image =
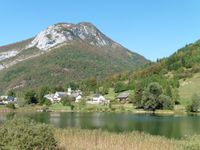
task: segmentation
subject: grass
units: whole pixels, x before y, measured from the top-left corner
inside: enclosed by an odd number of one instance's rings
[[[55,103],[50,106],[49,107],[50,110],[55,111],[71,111],[71,110],[70,106],[64,106],[60,103]]]
[[[199,136],[194,136],[190,138],[180,139],[182,140],[172,139],[168,139],[164,137],[158,136],[153,136],[148,134],[136,132],[126,133],[113,133],[105,131],[97,130],[93,130],[71,129],[56,129],[55,136],[58,141],[59,147],[63,150],[67,149],[74,150],[106,150],[104,149],[113,150],[200,150],[197,148],[200,148],[200,143]]]
[[[200,73],[196,73],[192,78],[188,78],[185,80],[181,80],[180,83],[179,93],[181,101],[181,104],[185,106],[189,103],[191,99],[193,94],[200,94]]]
[[[105,98],[111,100],[117,99],[116,98],[119,94],[120,93],[115,93],[114,90],[114,88],[109,88],[109,91],[107,95],[105,95]],[[129,93],[130,95],[134,93],[134,90],[130,90],[126,91],[123,91]],[[123,93],[123,92],[122,91],[122,93]]]
[[[82,105],[78,103],[72,103],[73,107],[74,105],[73,111],[71,107],[72,106],[64,106],[60,103],[55,103],[47,107],[48,109],[49,111],[60,112],[129,112],[139,114],[153,113],[153,112],[144,110],[142,109],[136,109],[135,106],[134,107],[132,103],[123,103],[125,104],[117,103],[109,105],[102,105],[88,104]],[[0,105],[0,112],[9,112],[13,111],[18,112],[35,112],[39,110],[43,110],[47,106],[33,105],[29,105],[22,107],[17,107],[15,110],[7,108],[5,105]],[[176,105],[174,110],[156,110],[154,113],[159,115],[163,115],[180,114],[184,115],[186,114],[185,107],[182,105]]]

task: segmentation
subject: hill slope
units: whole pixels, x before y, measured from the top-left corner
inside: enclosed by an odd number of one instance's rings
[[[132,73],[133,74],[122,74],[117,76],[109,77],[108,80],[113,80],[114,84],[118,81],[124,81],[124,84],[128,82],[128,86],[134,88],[133,84],[137,83],[135,82],[140,80],[144,88],[147,87],[148,84],[152,82],[159,82],[159,84],[163,86],[163,91],[168,95],[172,97],[175,101],[179,101],[181,104],[185,105],[189,103],[191,99],[193,94],[197,94],[200,95],[200,90],[198,90],[200,87],[200,41],[195,42],[195,43],[187,45],[176,52],[170,56],[160,60],[154,63],[152,63],[141,69]]]
[[[149,62],[149,61],[140,55],[132,52],[112,40],[98,30],[95,26],[90,23],[84,23],[74,24],[61,23],[53,25],[42,31],[35,37],[25,41],[2,47],[0,47],[0,60],[1,64],[0,69],[0,91],[11,89],[33,88],[41,86],[49,86],[64,85],[72,80],[79,80],[95,76],[95,77],[100,78],[105,77],[106,75],[118,72],[132,71],[140,67]]]

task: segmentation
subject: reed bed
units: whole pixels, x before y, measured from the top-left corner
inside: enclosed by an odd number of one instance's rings
[[[72,129],[56,129],[55,136],[59,142],[58,142],[60,150],[178,150],[185,149],[183,140],[168,139],[164,137],[158,136],[153,136],[148,134],[136,132],[128,133],[113,133],[105,131],[98,130],[94,130]]]

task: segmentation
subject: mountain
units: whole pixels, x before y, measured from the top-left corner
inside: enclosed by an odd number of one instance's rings
[[[9,89],[20,89],[35,88],[41,86],[49,86],[64,85],[72,80],[78,81],[87,78],[94,77],[101,78],[109,74],[135,70],[149,62],[149,61],[142,56],[127,49],[112,40],[105,35],[92,24],[85,22],[76,24],[66,23],[60,23],[50,26],[38,34],[34,37],[24,41],[0,47],[0,91],[5,91]]]

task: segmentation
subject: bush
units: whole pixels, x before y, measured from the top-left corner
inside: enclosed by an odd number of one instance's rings
[[[38,103],[38,101],[36,93],[33,91],[29,91],[25,93],[24,99],[26,100],[27,104],[31,104],[34,103],[34,104]]]
[[[13,149],[20,150],[44,150],[46,149],[51,150],[55,150],[57,146],[57,143],[54,137],[53,130],[50,126],[42,124],[38,124],[35,122],[31,120],[27,119],[19,119],[14,118],[14,119],[7,121],[1,126],[0,127],[0,149],[4,149],[13,150]]]
[[[6,104],[6,108],[7,107],[11,109],[15,109],[16,108],[14,103],[10,103]]]
[[[159,96],[161,107],[161,109],[168,110],[173,110],[174,108],[174,101],[168,96],[162,94],[162,95]]]
[[[44,103],[47,107],[48,106],[52,105],[51,101],[47,99],[45,99]]]
[[[63,106],[71,106],[71,103],[72,99],[70,97],[66,96],[67,97],[62,97],[61,100],[61,102]]]
[[[188,105],[186,107],[187,112],[198,112],[198,110],[200,106],[200,97],[198,95],[194,94],[192,97],[192,102]]]

